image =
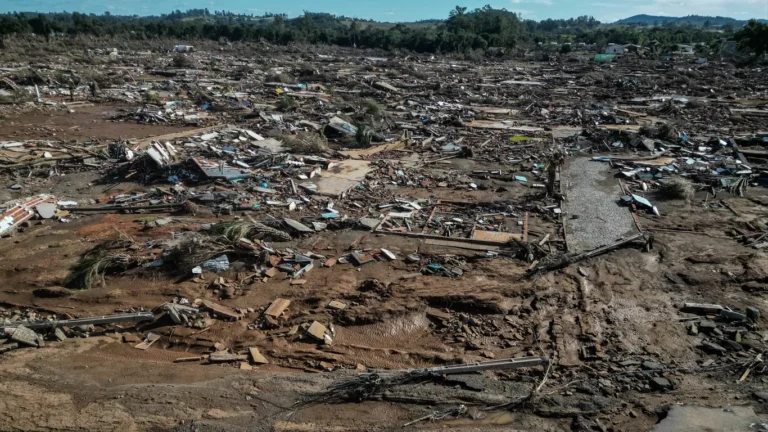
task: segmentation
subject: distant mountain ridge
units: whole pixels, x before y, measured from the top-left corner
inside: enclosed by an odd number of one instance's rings
[[[682,17],[658,16],[640,14],[614,22],[617,24],[635,24],[642,23],[650,25],[668,23],[683,24],[687,23],[698,26],[703,26],[707,21],[714,26],[721,26],[729,23],[735,26],[745,25],[748,21],[744,20],[738,20],[730,17],[712,16],[705,16],[693,15]],[[768,22],[768,20],[758,19],[758,21],[764,22]]]

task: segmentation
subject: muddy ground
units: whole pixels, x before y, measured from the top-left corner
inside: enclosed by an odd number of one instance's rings
[[[292,285],[285,276],[244,284],[235,298],[223,298],[211,284],[218,276],[237,281],[245,270],[203,274],[202,281],[140,268],[107,277],[105,285],[62,294],[61,284],[80,256],[104,240],[127,238],[140,245],[176,232],[199,231],[201,226],[242,215],[217,216],[207,213],[174,216],[171,224],[147,229],[145,222],[162,214],[78,214],[70,222],[36,221],[0,241],[0,304],[5,311],[33,309],[41,313],[81,317],[150,309],[176,298],[211,300],[249,312],[238,322],[215,320],[205,331],[160,323],[115,326],[88,336],[0,354],[0,430],[196,431],[330,431],[393,430],[422,417],[464,405],[468,411],[410,425],[409,429],[430,430],[647,431],[664,418],[670,405],[691,404],[708,407],[751,406],[766,421],[768,404],[753,394],[767,389],[768,378],[759,364],[743,381],[739,380],[766,343],[768,256],[740,242],[733,231],[766,218],[768,190],[755,186],[743,197],[699,191],[690,201],[655,199],[661,218],[639,211],[635,218],[639,230],[654,232],[654,248],[647,252],[642,242],[532,278],[525,277],[531,263],[507,256],[487,257],[484,252],[428,245],[423,240],[350,229],[320,233],[272,246],[339,257],[354,243],[358,249],[389,249],[398,260],[314,268],[303,285]],[[62,109],[43,107],[4,111],[0,120],[0,141],[51,139],[81,142],[144,138],[191,129],[180,125],[148,125],[107,120],[105,114],[132,106],[92,99],[85,105]],[[326,388],[363,370],[398,370],[526,356],[548,356],[553,367],[445,377],[422,383],[397,385],[364,402],[327,400]],[[685,302],[716,303],[743,312],[748,305],[762,312],[755,331],[749,332],[753,345],[721,355],[702,350],[679,307]],[[22,183],[23,190],[0,190],[0,202],[43,193],[80,202],[101,203],[121,192],[147,191],[150,187],[131,182],[103,184],[104,168],[45,178],[27,177],[24,171],[2,174],[6,184]],[[542,193],[522,183],[488,178],[482,189],[391,186],[392,196],[492,203],[518,203]],[[257,346],[270,362],[246,371],[236,364],[173,363],[176,359],[209,353],[216,342],[239,352]],[[412,253],[438,257],[452,256],[463,263],[463,275],[453,278],[419,274],[420,264],[408,264],[402,259]],[[286,336],[287,328],[314,321],[333,324],[336,336],[331,346]],[[254,328],[265,308],[277,297],[292,300],[280,329]],[[556,218],[531,212],[528,229],[537,241],[550,233],[554,241],[564,241]],[[432,170],[497,169],[492,162],[458,158]],[[164,336],[147,351],[138,351],[125,335],[143,336],[150,331]],[[672,387],[656,388],[651,379],[664,375]],[[341,312],[325,307],[333,299],[349,305]],[[447,318],[428,316],[427,310],[440,310]],[[712,205],[722,199],[731,207]],[[595,348],[600,356],[584,355]]]

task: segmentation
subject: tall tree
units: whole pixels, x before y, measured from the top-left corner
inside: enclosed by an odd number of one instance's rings
[[[735,36],[739,49],[743,51],[750,51],[755,53],[755,60],[759,59],[763,54],[768,53],[768,24],[764,24],[754,20],[750,20],[747,25],[737,32]]]

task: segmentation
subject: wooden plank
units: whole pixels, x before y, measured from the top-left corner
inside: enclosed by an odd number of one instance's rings
[[[253,362],[256,364],[269,364],[268,360],[264,357],[256,347],[252,347],[248,349]]]
[[[172,141],[183,138],[209,133],[216,130],[234,128],[235,126],[227,124],[222,125],[217,125],[174,133],[156,136],[138,140],[133,147],[133,151],[146,149],[152,142],[157,141],[161,142],[168,141]]]
[[[274,300],[267,310],[265,311],[265,315],[270,316],[276,318],[280,317],[287,308],[290,305],[291,301],[283,298],[279,298]]]
[[[523,239],[522,239],[524,243],[528,243],[528,235],[529,217],[529,213],[525,212],[524,218],[523,229]]]
[[[156,334],[152,333],[149,333],[145,339],[145,340],[135,346],[136,349],[145,350],[150,349],[151,345],[161,338],[161,335]]]
[[[383,151],[390,151],[402,149],[406,146],[404,142],[395,142],[387,144],[374,146],[367,149],[359,150],[341,151],[340,153],[350,157],[353,159],[364,159],[375,154],[379,153]]]
[[[539,127],[531,126],[519,125],[515,125],[504,123],[500,121],[478,120],[466,123],[467,127],[474,128],[500,130],[521,131],[522,132],[540,132],[545,130]]]
[[[449,247],[461,249],[473,250],[480,251],[497,251],[501,248],[499,246],[485,245],[474,244],[460,241],[461,240],[453,241],[449,240],[427,239],[425,244],[434,246]]]
[[[203,307],[213,312],[215,315],[232,320],[237,320],[242,319],[243,315],[227,307],[208,301],[203,301]]]
[[[615,110],[617,112],[631,116],[640,117],[645,117],[648,115],[646,114],[630,111],[625,109],[621,109],[617,107]]]
[[[598,125],[597,128],[604,130],[627,131],[638,132],[643,127],[640,125]]]
[[[499,232],[479,230],[474,230],[474,231],[471,237],[474,240],[478,240],[490,242],[507,243],[514,239],[521,239],[521,234],[517,234],[505,232]]]

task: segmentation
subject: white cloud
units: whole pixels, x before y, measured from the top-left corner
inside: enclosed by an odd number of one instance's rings
[[[391,11],[384,12],[384,15],[396,15],[396,12],[392,11]]]

